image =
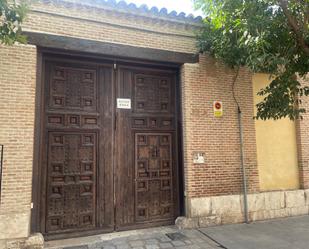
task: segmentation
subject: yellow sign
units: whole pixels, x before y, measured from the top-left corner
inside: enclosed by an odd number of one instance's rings
[[[213,105],[214,113],[214,117],[222,117],[223,115],[223,106],[221,101],[214,101]]]

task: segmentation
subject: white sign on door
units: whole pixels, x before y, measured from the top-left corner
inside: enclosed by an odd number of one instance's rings
[[[117,108],[120,109],[131,109],[131,99],[117,98]]]

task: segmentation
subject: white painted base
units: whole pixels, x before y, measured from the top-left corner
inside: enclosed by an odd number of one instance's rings
[[[0,214],[0,249],[39,249],[43,248],[44,240],[43,236],[40,234],[34,234],[29,237],[30,231],[30,211],[26,212],[20,213],[14,213]]]
[[[243,195],[230,195],[228,196],[220,196],[200,198],[194,198],[188,199],[187,206],[187,218],[182,217],[178,219],[176,223],[178,227],[182,228],[189,227],[205,227],[213,225],[239,223],[244,222],[243,201]],[[250,221],[254,221],[271,219],[302,215],[309,215],[309,189],[306,190],[284,191],[267,192],[248,195],[248,201],[249,217]]]
[[[0,249],[43,249],[44,247],[44,238],[41,233],[37,233],[32,235],[27,238],[12,239],[6,240],[0,240]]]
[[[0,214],[0,240],[7,239],[21,238],[25,238],[29,236],[30,218],[30,211],[26,212],[20,213],[10,213]]]

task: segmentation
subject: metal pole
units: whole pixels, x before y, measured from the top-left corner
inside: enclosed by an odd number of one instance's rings
[[[244,212],[245,222],[248,223],[249,223],[248,212],[248,207],[247,188],[247,182],[245,165],[244,160],[244,151],[243,136],[242,117],[242,113],[240,107],[238,107],[238,114],[239,128],[240,140],[241,158],[242,176],[243,183],[243,187],[244,205]]]

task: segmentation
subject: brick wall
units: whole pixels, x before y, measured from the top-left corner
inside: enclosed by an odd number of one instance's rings
[[[129,45],[141,47],[155,48],[165,50],[192,53],[197,52],[195,35],[194,31],[200,27],[195,24],[180,22],[176,20],[167,21],[167,19],[149,18],[132,14],[105,10],[104,8],[88,7],[77,5],[66,5],[49,3],[43,4],[38,2],[32,6],[33,11],[29,15],[24,25],[24,30],[28,30],[55,34],[95,40]]]
[[[239,194],[241,191],[242,183],[240,153],[239,131],[237,115],[237,108],[232,93],[232,83],[235,72],[207,56],[200,56],[200,64],[185,64],[182,68],[181,78],[182,78],[184,147],[185,177],[186,181],[185,183],[187,198],[234,194]],[[255,192],[259,190],[259,184],[256,154],[256,144],[253,106],[252,75],[246,70],[242,68],[235,86],[236,98],[239,100],[243,115],[245,159],[245,164],[247,169],[249,188],[250,192]],[[206,163],[201,165],[193,165],[193,151],[206,152]],[[223,111],[224,113],[222,118],[215,118],[213,112],[213,101],[223,101]]]
[[[185,186],[187,198],[192,199],[241,193],[242,181],[240,154],[239,131],[236,106],[232,93],[232,82],[235,72],[206,55],[200,55],[200,63],[182,65],[181,72],[185,179]],[[0,143],[5,145],[2,194],[0,210],[0,239],[28,236],[29,231],[32,173],[34,114],[36,63],[36,48],[31,46],[15,46],[13,47],[0,47],[0,91],[1,95],[0,110]],[[87,39],[131,45],[138,47],[147,47],[173,51],[192,53],[197,53],[194,31],[198,29],[198,25],[177,21],[160,19],[153,17],[140,16],[92,7],[84,7],[72,5],[69,9],[66,5],[36,2],[24,26],[25,30],[50,33]],[[235,88],[236,96],[240,103],[243,113],[245,164],[247,170],[249,190],[252,193],[259,192],[259,179],[257,165],[257,158],[253,103],[252,75],[248,70],[241,69]],[[309,188],[309,153],[306,149],[309,145],[309,140],[306,135],[309,128],[309,116],[305,114],[305,120],[298,123],[298,135],[299,157],[303,187]],[[215,118],[213,114],[213,104],[215,100],[223,101],[224,114],[222,118]],[[206,163],[201,165],[193,165],[193,152],[206,152]]]
[[[112,26],[125,27],[128,29],[141,30],[145,30],[163,34],[174,34],[192,37],[192,29],[199,29],[200,24],[191,22],[187,20],[182,20],[170,18],[160,15],[156,15],[139,11],[138,14],[131,11],[118,8],[116,12],[115,9],[101,3],[95,4],[95,0],[90,4],[85,2],[79,1],[83,4],[68,3],[70,0],[66,0],[66,4],[64,1],[55,1],[51,0],[43,4],[38,1],[36,1],[31,4],[31,8],[34,13],[41,14],[47,14],[58,17],[61,16],[69,19],[84,20],[95,23],[104,23]]]
[[[0,218],[0,240],[4,238],[24,237],[28,236],[29,228],[32,179],[33,138],[34,134],[34,114],[35,110],[34,106],[35,98],[36,70],[36,48],[31,46],[18,45],[11,47],[0,46],[0,92],[1,96],[0,107],[0,144],[4,145],[3,175],[1,193]]]

